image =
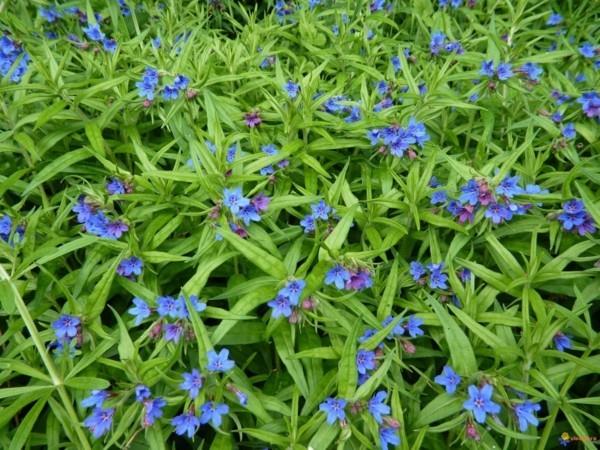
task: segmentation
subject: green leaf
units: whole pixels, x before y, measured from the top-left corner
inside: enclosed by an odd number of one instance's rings
[[[43,167],[27,186],[23,194],[25,196],[29,195],[31,192],[45,182],[49,180],[71,166],[90,157],[91,155],[87,149],[77,149],[69,152],[55,159],[51,162]]]
[[[245,240],[236,234],[222,227],[219,232],[223,237],[251,263],[255,265],[266,273],[274,276],[282,280],[288,276],[287,271],[283,262],[272,256],[250,242]]]
[[[474,352],[469,339],[451,316],[439,302],[439,301],[428,294],[427,302],[432,308],[440,321],[445,337],[446,343],[450,352],[450,358],[454,369],[460,374],[467,375],[477,372],[477,364]]]
[[[356,389],[358,374],[356,366],[357,344],[357,340],[359,336],[359,328],[360,320],[357,320],[352,327],[351,333],[347,336],[338,367],[338,392],[341,398],[345,399],[349,399],[353,397]]]

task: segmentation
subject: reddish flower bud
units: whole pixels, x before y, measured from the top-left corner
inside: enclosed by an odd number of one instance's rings
[[[402,341],[402,346],[405,352],[410,354],[414,354],[416,352],[416,348],[412,342],[408,341]]]

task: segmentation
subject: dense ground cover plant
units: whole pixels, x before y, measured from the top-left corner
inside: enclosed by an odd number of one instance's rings
[[[544,449],[565,446],[592,448],[600,432],[600,339],[598,335],[600,186],[600,89],[599,4],[593,1],[473,0],[242,2],[92,0],[0,2],[0,448],[153,448],[429,449],[466,448]]]

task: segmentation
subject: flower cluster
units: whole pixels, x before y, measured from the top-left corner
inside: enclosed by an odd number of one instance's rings
[[[0,76],[4,77],[10,74],[10,80],[15,83],[19,82],[27,70],[30,59],[29,55],[18,42],[12,39],[4,33],[0,39]]]
[[[581,104],[582,110],[587,117],[592,118],[597,118],[600,122],[600,95],[595,92],[587,92],[582,94],[582,96],[577,99],[577,102]]]
[[[352,123],[361,120],[362,116],[360,107],[358,103],[354,102],[346,95],[336,95],[326,99],[322,106],[327,113],[337,115],[348,114],[343,120],[348,123]],[[318,93],[315,97],[317,98],[322,95]]]
[[[112,221],[108,218],[104,212],[98,208],[98,206],[91,203],[87,200],[85,196],[80,196],[76,204],[71,210],[77,214],[77,221],[83,225],[84,230],[93,235],[109,239],[119,239],[129,229],[128,225],[119,219]]]
[[[371,287],[373,283],[369,269],[357,267],[349,269],[337,263],[333,268],[328,271],[324,281],[326,285],[332,285],[340,290],[359,291]]]
[[[463,408],[472,413],[476,422],[483,424],[486,420],[488,414],[495,415],[499,414],[501,410],[501,406],[492,399],[494,390],[492,384],[484,383],[479,387],[472,385],[468,385],[468,397],[463,404]],[[525,400],[522,402],[514,404],[513,412],[521,432],[526,432],[529,425],[537,426],[539,422],[534,413],[541,410],[541,405]],[[449,365],[445,365],[441,373],[434,378],[435,383],[444,387],[447,393],[451,395],[455,394],[462,381],[462,377],[455,372]],[[467,429],[467,433],[472,438],[478,439],[478,433],[472,424],[468,422]]]
[[[545,194],[549,192],[534,184],[527,184],[524,188],[519,185],[520,177],[507,175],[500,182],[494,190],[486,179],[472,179],[460,188],[460,194],[458,200],[451,200],[447,205],[447,209],[460,223],[473,222],[476,211],[480,208],[484,209],[484,217],[490,219],[495,225],[510,221],[515,216],[524,215],[534,206],[527,203],[523,204],[517,203],[513,198],[518,195]],[[437,197],[436,201],[432,198],[432,204],[441,202],[441,197]]]
[[[16,242],[22,241],[25,232],[25,228],[21,225],[16,225],[13,236],[11,240],[11,235],[13,228],[13,221],[11,217],[6,214],[0,215],[0,239],[12,245]]]
[[[544,72],[543,68],[539,65],[531,62],[527,62],[520,67],[517,71],[522,74],[530,81],[535,82],[539,82],[541,76]]]
[[[430,50],[431,54],[437,56],[442,51],[449,53],[455,53],[459,55],[463,54],[464,50],[460,42],[453,42],[447,41],[447,37],[443,32],[436,31],[431,34],[430,46]]]
[[[260,174],[264,176],[273,176],[278,168],[279,169],[284,169],[289,166],[289,159],[283,159],[276,164],[277,169],[273,167],[273,165],[268,165],[264,167],[260,170]],[[261,147],[262,152],[269,156],[275,156],[279,153],[279,149],[273,144],[268,144]]]
[[[133,188],[130,183],[121,180],[117,178],[113,177],[106,184],[106,190],[109,195],[119,195],[128,194],[133,192]]]
[[[190,372],[182,373],[183,380],[179,386],[179,388],[186,392],[191,401],[195,399],[200,395],[200,391],[210,385],[217,385],[216,379],[212,384],[208,382],[210,377],[214,378],[220,373],[225,374],[234,369],[235,362],[229,359],[229,349],[223,349],[218,353],[212,350],[207,353],[207,364],[204,376],[200,369],[194,369]],[[220,403],[216,401],[206,401],[199,408],[200,416],[194,408],[172,418],[170,423],[175,429],[175,433],[181,436],[186,435],[191,439],[202,425],[210,423],[217,428],[221,426],[223,416],[229,413],[229,406],[225,403]],[[228,383],[228,390],[235,392],[242,405],[245,405],[247,401],[247,396],[238,388]]]
[[[423,123],[417,122],[413,116],[409,120],[408,126],[404,128],[396,125],[381,129],[373,129],[368,131],[367,136],[370,141],[371,145],[381,146],[379,152],[384,153],[388,150],[394,157],[403,157],[408,149],[408,155],[412,160],[416,155],[411,147],[415,144],[422,148],[426,142],[431,139]]]
[[[160,320],[152,327],[151,335],[156,338],[162,331],[165,341],[178,343],[181,338],[187,330],[190,334],[192,331],[188,323],[189,313],[186,302],[186,298],[182,294],[177,297],[167,296],[158,296],[156,300],[156,307],[152,308],[142,299],[138,297],[133,298],[134,306],[127,311],[135,317],[135,325],[138,326],[155,312],[158,314]],[[206,303],[202,302],[197,296],[191,295],[188,299],[195,311],[199,313],[206,309]],[[174,322],[167,322],[168,319],[174,320]]]
[[[514,75],[512,71],[512,65],[509,63],[499,63],[496,70],[495,65],[493,60],[486,60],[481,63],[480,75],[490,78],[494,78],[494,76],[497,76],[497,79],[501,81],[505,81],[509,79]]]
[[[417,261],[412,261],[410,264],[410,274],[413,280],[420,285],[427,283],[431,289],[448,289],[447,280],[448,282],[448,275],[443,271],[444,267],[444,262],[436,263],[431,263],[426,266]]]
[[[241,187],[229,189],[227,187],[223,192],[223,204],[230,212],[234,219],[238,219],[248,226],[253,222],[258,222],[262,220],[260,214],[266,211],[270,202],[270,198],[262,194],[257,195],[251,199],[244,197]]]
[[[167,403],[165,399],[161,397],[152,398],[152,394],[150,389],[146,386],[141,384],[135,387],[135,398],[137,402],[141,403],[143,407],[142,422],[142,427],[147,428],[153,425],[157,420],[163,416],[163,409]]]
[[[347,427],[347,422],[346,407],[349,406],[352,413],[355,414],[362,411],[368,412],[378,425],[381,450],[387,450],[389,445],[394,447],[400,444],[400,439],[398,433],[399,424],[397,420],[390,416],[391,410],[390,406],[385,403],[388,393],[382,390],[375,393],[371,399],[367,402],[357,402],[349,405],[345,399],[329,397],[319,405],[319,410],[325,413],[327,423],[331,425],[338,421],[342,427]]]
[[[277,318],[282,316],[288,318],[292,323],[294,318],[296,315],[296,309],[302,297],[302,293],[307,283],[302,279],[295,279],[287,282],[283,288],[279,290],[274,299],[268,302],[268,306],[272,307],[272,317]]]
[[[324,201],[320,199],[320,201],[310,206],[311,210],[311,214],[304,217],[300,222],[300,224],[304,230],[305,233],[310,233],[315,231],[319,221],[328,221],[331,219],[337,219],[338,217],[335,210]]]
[[[424,321],[416,316],[412,315],[405,319],[400,319],[385,338],[388,340],[400,339],[403,349],[408,353],[415,353],[417,347],[404,335],[407,334],[411,338],[415,338],[424,335],[424,331],[420,328]],[[377,367],[377,358],[383,355],[384,345],[380,344],[375,351],[366,350],[362,349],[358,351],[356,359],[357,370],[359,375],[357,383],[362,384],[366,382]],[[358,342],[363,343],[379,331],[373,328],[369,328],[359,337]],[[396,319],[390,315],[385,318],[382,322],[382,327],[387,327]]]
[[[88,26],[82,29],[87,38],[92,41],[101,43],[103,48],[106,52],[113,53],[115,52],[117,47],[117,43],[115,39],[106,37],[106,35],[102,32],[99,23],[89,23]]]
[[[206,369],[203,374],[200,369],[193,369],[189,372],[184,372],[179,388],[184,391],[191,400],[195,400],[200,394],[202,389],[213,388],[219,385],[218,374],[225,374],[233,370],[235,365],[234,361],[229,359],[229,349],[222,349],[218,354],[215,350],[208,351]],[[194,410],[194,406],[187,412],[173,417],[170,421],[176,435],[186,435],[191,438],[197,431],[200,425],[209,423],[218,428],[222,422],[222,416],[228,414],[230,408],[227,404],[214,401],[206,401],[199,408],[199,417]],[[119,393],[113,393],[106,390],[93,390],[88,397],[82,400],[81,406],[85,408],[93,408],[92,414],[84,420],[84,424],[92,434],[94,438],[99,438],[108,432],[111,427],[116,408],[105,407],[105,402],[112,397],[118,397]],[[162,396],[153,397],[150,388],[143,384],[137,384],[134,389],[135,402],[142,404],[141,424],[143,428],[149,428],[159,419],[163,416],[167,402]],[[230,382],[227,386],[227,390],[235,393],[242,405],[246,404],[248,396]]]
[[[186,91],[189,85],[189,78],[181,74],[176,75],[172,80],[170,84],[163,83],[162,90],[159,86],[160,74],[155,68],[147,67],[144,72],[140,81],[136,82],[136,86],[141,97],[145,99],[144,104],[146,106],[150,106],[156,95],[159,90],[162,94],[163,99],[168,101],[177,99],[182,91]]]
[[[119,264],[116,270],[117,274],[133,280],[138,276],[142,274],[143,266],[143,261],[135,256],[130,257],[122,260]]]
[[[86,418],[83,423],[89,430],[94,438],[98,439],[109,431],[112,426],[115,408],[105,408],[104,403],[110,395],[110,393],[104,390],[93,390],[90,395],[81,402],[81,406],[85,408],[93,407],[91,415]]]
[[[573,199],[563,203],[562,213],[557,218],[565,231],[575,232],[582,236],[588,233],[594,233],[596,230],[596,225],[594,220],[590,214],[585,209],[585,207],[582,201],[578,199]]]

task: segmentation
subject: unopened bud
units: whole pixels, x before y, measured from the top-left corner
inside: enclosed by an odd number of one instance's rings
[[[414,344],[411,343],[413,342],[407,341],[402,341],[402,346],[405,352],[410,354],[414,354],[416,352],[416,348]]]

